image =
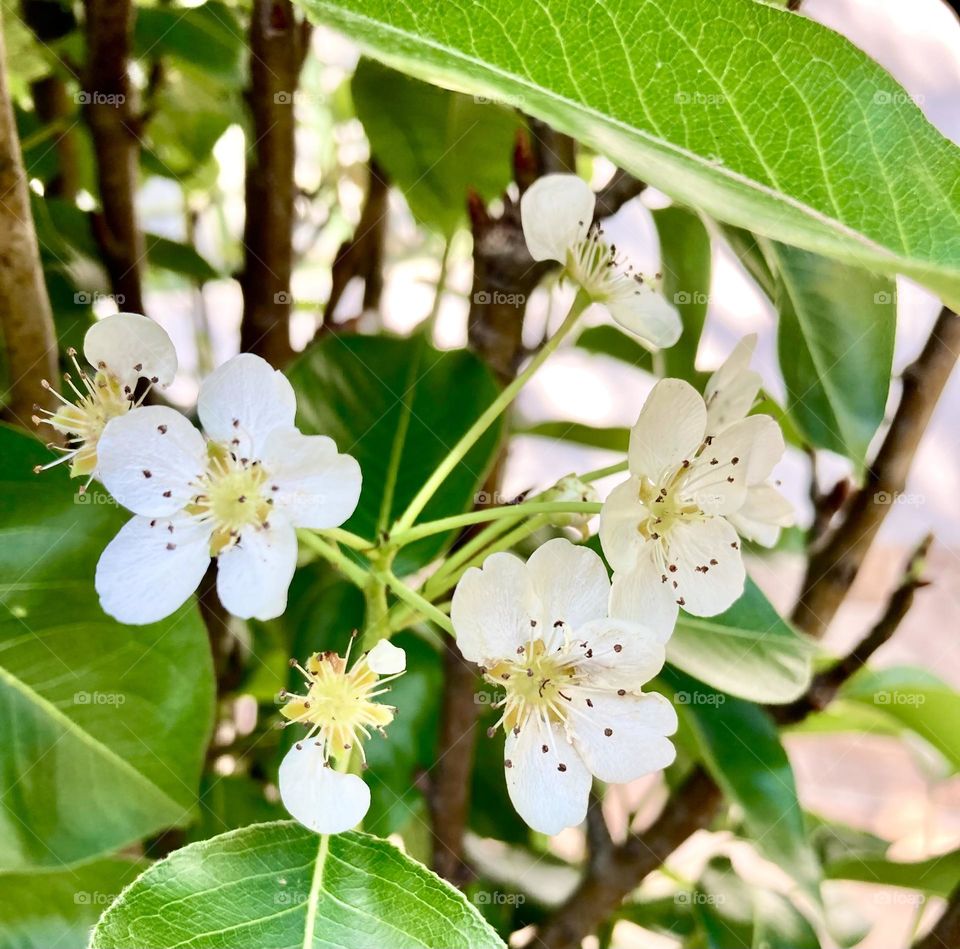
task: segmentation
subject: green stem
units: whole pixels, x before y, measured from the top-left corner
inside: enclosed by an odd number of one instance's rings
[[[322,536],[329,540],[359,551],[371,551],[374,545],[374,543],[353,533],[340,528],[328,528],[321,531]]]
[[[364,633],[361,644],[362,651],[367,652],[381,639],[389,635],[389,630],[386,622],[388,611],[385,582],[374,574],[370,574],[363,589],[366,607],[366,619]]]
[[[365,588],[367,584],[368,572],[340,551],[338,547],[309,530],[299,530],[298,535],[299,541],[336,567],[357,586]]]
[[[563,322],[556,332],[531,360],[524,370],[505,388],[461,438],[425,483],[396,523],[395,531],[399,533],[408,530],[441,485],[481,437],[513,401],[522,388],[556,349],[564,337],[571,331],[579,316],[590,302],[588,297],[580,290]]]
[[[461,547],[451,553],[442,563],[435,573],[429,578],[427,585],[439,580],[451,573],[465,563],[470,562],[475,555],[497,540],[503,534],[513,526],[509,520],[503,518],[493,521]]]
[[[607,476],[623,472],[628,470],[628,462],[624,460],[613,465],[598,469],[579,476],[579,480],[586,482],[590,482],[595,481]]]
[[[390,572],[382,574],[387,586],[402,600],[453,636],[453,627],[449,617],[434,605],[409,587],[402,581]]]
[[[434,296],[430,312],[422,324],[428,336],[433,333],[442,303],[443,296],[445,292],[448,272],[449,258],[452,243],[451,239],[445,239]]]

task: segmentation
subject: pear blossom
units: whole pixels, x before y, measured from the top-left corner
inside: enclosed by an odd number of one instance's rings
[[[371,798],[369,788],[359,776],[331,767],[331,758],[344,767],[355,747],[365,763],[363,743],[374,729],[384,735],[397,710],[374,700],[388,691],[387,684],[404,673],[406,665],[405,651],[382,639],[349,668],[349,647],[345,656],[330,652],[312,654],[304,667],[292,660],[291,665],[303,674],[307,687],[306,696],[280,694],[286,703],[280,712],[287,720],[286,725],[301,724],[308,728],[308,733],[287,752],[279,768],[279,788],[282,801],[292,816],[309,829],[325,834],[341,833],[357,825],[369,809]]]
[[[640,687],[658,673],[663,664],[666,633],[609,613],[610,584],[602,559],[592,550],[559,537],[540,546],[525,563],[510,553],[496,553],[485,559],[482,568],[469,568],[458,583],[452,602],[451,617],[459,649],[465,658],[480,665],[487,681],[504,692],[497,704],[506,735],[504,768],[510,798],[518,813],[535,830],[552,835],[585,819],[593,775],[605,782],[623,783],[664,768],[674,760],[675,750],[669,738],[677,728],[677,715],[669,701],[657,693],[644,693]]]
[[[84,339],[84,356],[93,369],[89,371],[81,366],[74,348],[67,351],[74,365],[77,383],[70,372],[63,376],[77,402],[60,394],[45,380],[41,384],[63,404],[55,411],[37,408],[43,415],[33,416],[34,425],[47,424],[67,439],[66,447],[51,446],[62,452],[62,456],[51,463],[34,468],[37,472],[61,463],[70,463],[71,477],[87,477],[87,484],[97,475],[98,443],[104,428],[111,419],[124,415],[141,405],[152,385],[167,386],[172,382],[177,370],[177,358],[174,346],[164,330],[153,320],[139,314],[119,313],[104,318],[89,328]],[[140,378],[148,381],[139,398],[135,393]]]
[[[573,174],[551,174],[539,178],[523,195],[521,201],[521,221],[528,250],[535,261],[553,260],[562,264],[567,275],[587,293],[591,300],[606,307],[615,321],[639,338],[644,345],[655,350],[672,346],[679,338],[682,326],[679,314],[654,286],[654,282],[637,272],[616,248],[606,242],[602,228],[592,223],[596,201],[595,194],[583,179]]]
[[[745,579],[738,525],[757,514],[746,506],[752,487],[763,483],[785,450],[780,426],[769,416],[755,415],[730,422],[711,434],[709,408],[699,393],[683,380],[663,379],[654,386],[631,432],[628,453],[629,478],[611,491],[601,510],[600,537],[604,553],[614,573],[611,601],[618,614],[642,619],[655,627],[672,629],[680,607],[697,616],[711,616],[726,610],[742,593]],[[721,405],[732,389],[716,384],[711,391],[714,405]]]
[[[97,567],[95,584],[104,611],[124,623],[148,624],[171,614],[195,591],[213,556],[218,561],[217,590],[225,609],[241,618],[269,619],[282,614],[297,560],[296,527],[321,529],[339,526],[353,513],[360,495],[361,473],[355,458],[339,453],[330,437],[303,435],[294,425],[296,398],[288,379],[256,355],[242,354],[221,365],[201,385],[197,410],[207,438],[180,413],[164,406],[146,406],[110,421],[99,440],[99,477],[116,500],[135,514],[103,551]]]

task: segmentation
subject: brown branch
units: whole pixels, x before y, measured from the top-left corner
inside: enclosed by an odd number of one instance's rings
[[[611,179],[597,194],[594,219],[599,220],[613,215],[625,204],[642,193],[647,187],[646,183],[636,178],[621,168],[617,168]]]
[[[35,404],[52,405],[51,394],[40,385],[43,377],[55,382],[57,371],[57,348],[51,308],[40,261],[38,242],[31,212],[28,186],[7,81],[7,67],[2,22],[0,22],[0,318],[11,382],[9,400],[5,414],[23,426],[28,426]]]
[[[960,318],[944,307],[921,354],[904,372],[901,400],[889,430],[860,490],[855,493],[840,516],[839,523],[814,551],[809,561],[800,599],[792,620],[806,632],[817,637],[822,636],[850,588],[883,521],[897,495],[903,491],[916,449],[960,353]]]
[[[931,931],[924,937],[914,944],[914,949],[956,949],[960,944],[960,884],[950,895],[945,910]]]
[[[251,83],[247,97],[252,122],[248,141],[245,190],[244,265],[239,277],[244,301],[241,328],[241,350],[257,353],[279,368],[293,356],[289,335],[293,254],[295,135],[294,101],[306,48],[303,28],[297,20],[291,0],[254,0],[250,21]]]
[[[100,194],[101,212],[94,216],[94,235],[98,242],[118,306],[123,310],[143,313],[142,265],[145,255],[145,241],[137,222],[135,199],[138,184],[139,140],[139,119],[135,113],[128,70],[135,10],[132,0],[85,0],[87,57],[83,110],[93,141]]]

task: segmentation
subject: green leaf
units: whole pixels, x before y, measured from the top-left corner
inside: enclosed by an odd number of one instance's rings
[[[949,853],[914,862],[901,862],[893,861],[868,853],[839,858],[825,866],[825,876],[829,879],[839,879],[906,888],[945,898],[949,897],[955,888],[960,877],[960,849]]]
[[[550,421],[537,424],[528,428],[521,429],[515,434],[569,441],[579,444],[624,453],[628,450],[629,429],[620,427],[597,427],[575,422],[561,421]]]
[[[0,949],[78,949],[88,944],[90,931],[103,911],[146,866],[146,862],[115,858],[107,858],[69,868],[46,872],[0,874]]]
[[[598,4],[590,0],[571,0],[559,7],[534,0],[490,0],[469,10],[438,0],[412,4],[381,0],[299,0],[315,19],[339,29],[377,58],[429,81],[512,103],[587,144],[683,204],[787,243],[885,273],[904,272],[954,301],[960,296],[960,162],[958,149],[934,129],[891,76],[843,37],[814,21],[765,4],[731,0],[686,0],[681,7],[652,0]]]
[[[366,949],[370,947],[459,946],[475,949],[503,949],[503,943],[457,890],[383,840],[353,832],[324,839],[291,821],[252,826],[183,848],[146,871],[102,916],[91,941],[91,949],[157,949],[186,943],[195,949],[261,949],[265,946],[296,946],[305,949]]]
[[[815,893],[819,878],[819,866],[808,839],[803,813],[798,802],[793,772],[772,719],[758,706],[724,694],[667,665],[661,676],[674,692],[674,703],[694,734],[705,765],[727,796],[742,808],[745,826],[759,851]]]
[[[0,869],[58,867],[112,851],[162,829],[188,823],[195,809],[198,780],[212,723],[214,683],[207,633],[192,602],[161,623],[133,628],[118,624],[101,612],[92,582],[99,553],[126,519],[106,495],[95,489],[80,497],[63,467],[34,476],[32,466],[50,460],[50,453],[32,437],[0,427],[0,797]]]
[[[363,473],[363,488],[357,510],[344,527],[372,540],[399,516],[443,458],[495,398],[498,390],[491,374],[473,354],[462,350],[441,352],[428,345],[421,335],[409,338],[330,336],[306,351],[287,372],[298,396],[300,426],[305,432],[326,434],[335,439],[339,449],[356,457]],[[461,513],[471,508],[477,491],[494,460],[503,425],[492,426],[447,479],[421,515],[421,522]],[[400,572],[411,572],[436,557],[452,539],[451,534],[431,536],[402,549],[394,565]]]
[[[660,242],[662,285],[663,295],[675,305],[680,314],[683,326],[681,337],[675,345],[663,351],[666,376],[686,379],[697,384],[695,365],[698,347],[707,312],[711,282],[711,246],[710,237],[701,219],[697,214],[678,205],[654,211],[653,216]]]
[[[780,364],[788,392],[788,411],[811,444],[851,457],[860,470],[864,466],[869,445],[884,416],[891,372],[896,322],[896,289],[890,279],[782,244],[770,243],[768,257],[775,264],[779,278],[775,304],[779,314],[778,341]]]
[[[210,280],[216,280],[220,275],[203,256],[196,251],[193,246],[175,241],[156,235],[146,234],[148,260],[152,266],[168,270],[201,283]]]
[[[810,682],[813,646],[790,626],[777,612],[754,582],[748,576],[744,593],[736,603],[722,614],[707,618],[693,616],[682,611],[676,629],[667,646],[667,658],[672,664],[718,689],[751,701],[769,703],[786,703],[800,696]]]
[[[465,219],[468,190],[472,189],[487,201],[501,195],[513,177],[510,157],[519,123],[518,117],[500,106],[473,97],[448,91],[406,76],[369,59],[361,61],[350,85],[357,115],[363,125],[375,157],[403,192],[416,219],[449,237]]]
[[[649,372],[653,372],[653,364],[651,352],[626,333],[612,325],[606,324],[585,329],[577,338],[576,345],[592,353],[609,356]]]

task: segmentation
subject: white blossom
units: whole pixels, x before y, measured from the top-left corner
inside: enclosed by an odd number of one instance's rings
[[[61,463],[69,462],[72,477],[87,477],[87,483],[97,476],[98,442],[107,422],[139,407],[152,385],[165,387],[172,382],[177,370],[177,359],[174,346],[164,330],[153,320],[138,314],[120,313],[106,317],[89,328],[84,339],[84,356],[93,369],[89,371],[81,366],[73,349],[67,350],[76,372],[65,374],[64,378],[76,401],[61,395],[44,379],[43,386],[63,404],[54,412],[37,408],[43,415],[32,418],[36,425],[47,424],[67,439],[66,447],[51,446],[63,453],[56,461],[36,468],[37,472]],[[139,397],[135,393],[140,378],[148,382]]]
[[[213,555],[218,561],[217,590],[224,607],[239,618],[269,619],[282,614],[297,560],[296,527],[323,529],[340,525],[355,511],[361,487],[361,472],[355,459],[339,453],[330,437],[304,435],[293,425],[297,402],[289,381],[256,355],[242,354],[222,365],[202,383],[197,409],[207,439],[181,413],[163,406],[146,406],[110,421],[99,440],[100,478],[113,497],[135,514],[104,550],[97,567],[96,586],[103,609],[122,622],[145,625],[174,612],[196,589]]]
[[[568,276],[586,292],[592,301],[605,306],[614,320],[639,338],[644,345],[654,350],[671,346],[678,340],[682,328],[679,314],[654,286],[654,281],[635,271],[615,247],[606,243],[601,226],[592,224],[596,200],[594,193],[583,179],[571,174],[551,174],[540,178],[525,192],[521,200],[522,225],[529,252],[535,261],[552,260],[562,263]]]
[[[505,773],[510,797],[519,814],[535,830],[552,835],[585,819],[592,776],[607,782],[626,782],[668,766],[676,755],[669,737],[677,727],[676,711],[665,697],[640,690],[663,667],[665,637],[642,624],[609,615],[610,584],[601,558],[590,549],[556,538],[539,547],[526,563],[509,553],[493,553],[480,568],[470,568],[460,580],[453,598],[451,616],[459,649],[466,659],[480,664],[488,682],[505,692],[497,705],[505,733]]]

